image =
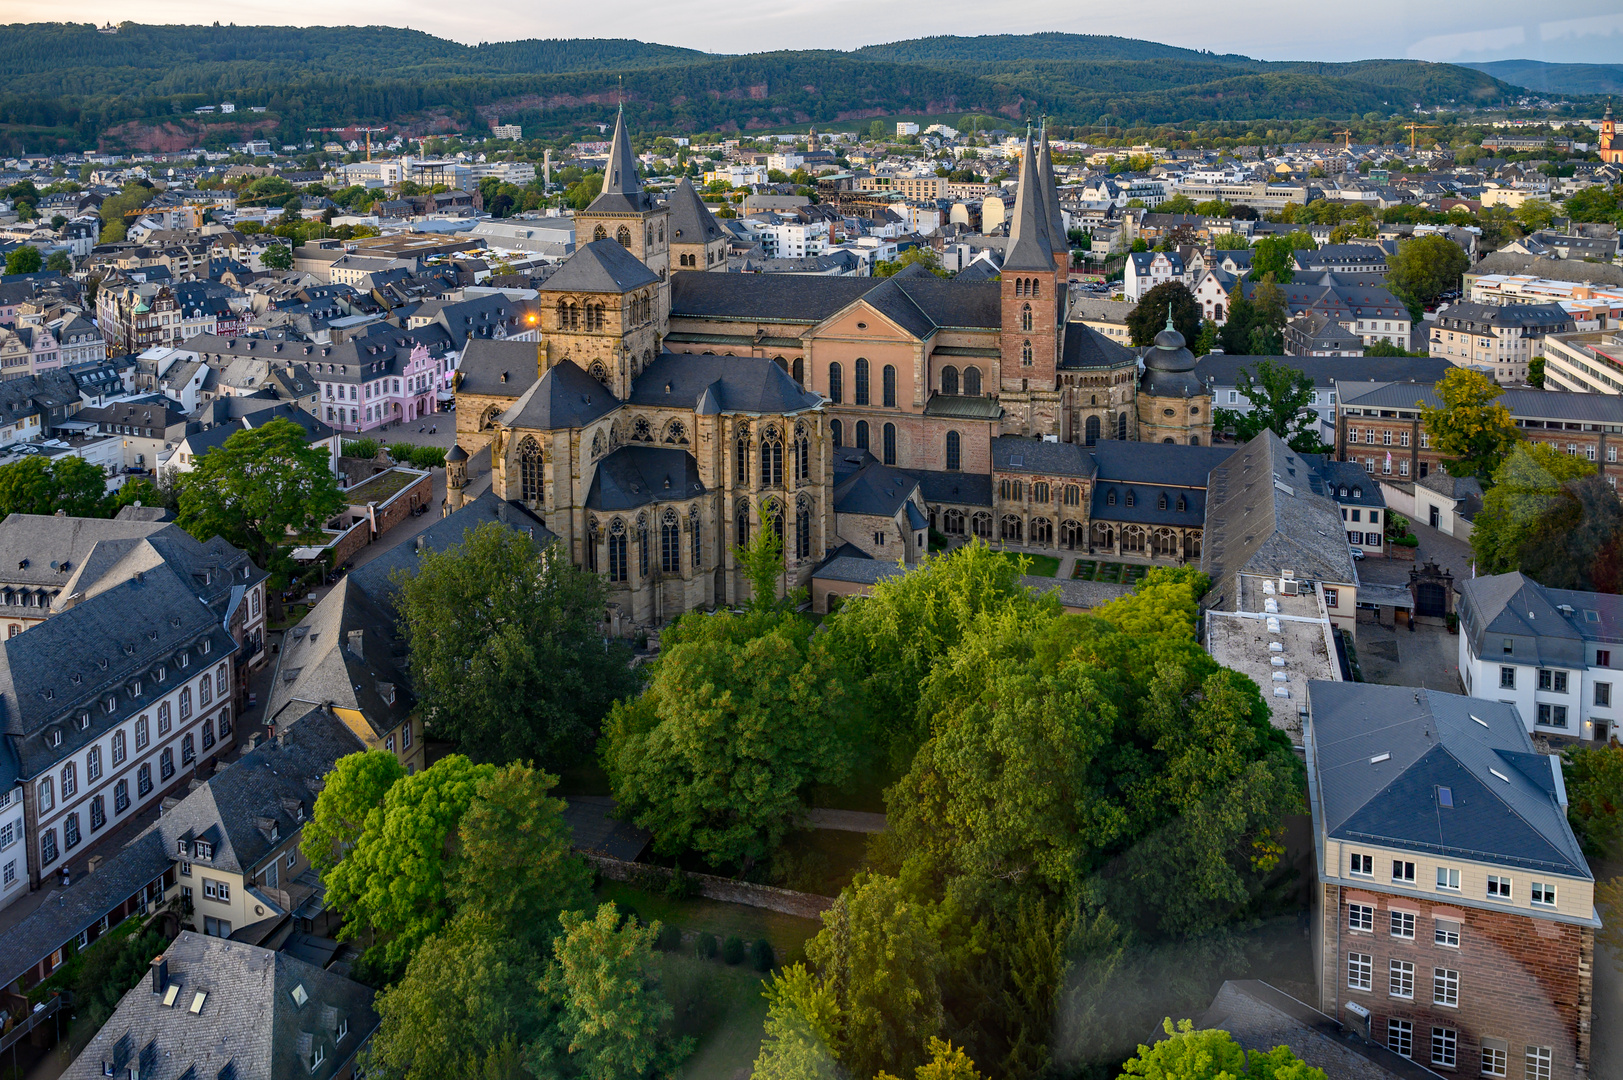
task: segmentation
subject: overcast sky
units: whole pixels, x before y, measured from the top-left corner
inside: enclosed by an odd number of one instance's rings
[[[1347,60],[1400,57],[1449,62],[1525,58],[1556,62],[1623,63],[1623,16],[1616,0],[1572,0],[1530,7],[1519,0],[1480,0],[1471,4],[1418,0],[1373,0],[1358,4],[1304,4],[1297,0],[1255,0],[1240,4],[1163,0],[1124,5],[1027,4],[995,0],[760,0],[746,4],[718,4],[710,0],[665,0],[620,6],[606,25],[598,17],[610,9],[575,3],[534,4],[532,0],[485,0],[472,9],[433,0],[399,0],[373,11],[398,24],[467,43],[535,37],[627,37],[724,53],[809,48],[841,49],[943,33],[976,34],[1051,31],[1119,35],[1272,60]],[[117,21],[135,16],[143,22],[321,23],[331,20],[330,9],[300,5],[269,6],[249,0],[148,0],[137,9],[113,0],[3,0],[0,11],[3,21]],[[341,8],[342,17],[359,20],[365,9]]]

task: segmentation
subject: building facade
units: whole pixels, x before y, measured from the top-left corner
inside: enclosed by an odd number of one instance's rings
[[[1503,306],[1461,302],[1443,310],[1430,325],[1430,355],[1443,357],[1460,366],[1476,367],[1491,371],[1496,382],[1503,384],[1526,382],[1530,359],[1543,354],[1545,337],[1551,335],[1575,330],[1571,316],[1558,304],[1519,304]]]

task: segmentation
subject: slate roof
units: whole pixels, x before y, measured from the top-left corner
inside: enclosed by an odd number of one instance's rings
[[[1385,383],[1413,379],[1428,386],[1436,382],[1453,366],[1442,358],[1424,357],[1323,357],[1301,356],[1255,356],[1208,354],[1197,359],[1195,372],[1207,386],[1235,387],[1241,367],[1255,373],[1257,363],[1264,360],[1307,374],[1317,388],[1323,390],[1351,382]],[[1413,406],[1412,397],[1407,405]]]
[[[703,494],[706,489],[700,479],[696,461],[688,451],[676,448],[634,445],[626,445],[618,448],[598,462],[585,502],[587,509],[604,512],[628,510],[653,503],[683,500]]]
[[[927,504],[962,505],[991,507],[993,503],[992,492],[992,477],[986,473],[956,472],[911,469],[902,471],[918,481],[921,494]]]
[[[1066,326],[1060,367],[1066,370],[1136,368],[1138,361],[1137,354],[1132,350],[1109,338],[1097,330],[1073,319]]]
[[[865,555],[837,555],[815,570],[813,574],[814,580],[836,581],[871,585],[885,579],[906,573],[906,568],[898,562],[877,560]]]
[[[1477,640],[1488,634],[1517,636],[1536,639],[1562,639],[1614,643],[1623,641],[1623,597],[1608,594],[1547,588],[1519,572],[1462,579],[1457,586],[1462,596],[1462,612],[1469,611],[1467,631]],[[1571,613],[1560,610],[1563,605],[1571,609]]]
[[[1386,506],[1379,480],[1371,476],[1358,462],[1333,460],[1327,455],[1305,454],[1301,456],[1311,471],[1311,485],[1314,492],[1334,499],[1340,505],[1379,508]]]
[[[1309,683],[1310,720],[1307,735],[1315,823],[1329,837],[1355,842],[1360,840],[1431,854],[1451,856],[1592,880],[1588,865],[1567,820],[1559,757],[1536,753],[1515,705],[1409,687],[1318,681]],[[1450,789],[1453,808],[1439,805],[1438,787]]]
[[[1042,190],[1033,142],[1028,129],[1021,157],[1020,173],[1014,207],[1012,211],[1008,245],[1003,264],[1004,271],[1051,272],[1055,269],[1054,246],[1050,235],[1046,209],[1046,195]]]
[[[818,394],[803,390],[781,367],[768,358],[664,353],[655,358],[635,381],[627,403],[641,406],[693,408],[703,413],[791,414],[819,407],[822,400]]]
[[[1031,473],[1086,478],[1095,474],[1095,462],[1088,449],[1078,444],[1048,441],[1017,436],[998,436],[991,439],[992,472],[997,473]]]
[[[225,661],[238,647],[213,610],[199,599],[188,583],[166,561],[127,579],[0,644],[0,729],[16,740],[24,776],[33,777],[123,722],[145,702],[156,701],[181,679],[178,660],[183,653],[200,666]],[[161,664],[169,668],[166,680],[158,681],[156,669]],[[49,745],[52,732],[60,732],[61,745]],[[89,727],[81,728],[78,717],[89,712]],[[116,702],[110,714],[104,704],[110,696]]]
[[[1232,452],[1228,447],[1199,447],[1176,444],[1102,440],[1089,449],[1099,480],[1130,481],[1176,487],[1205,489],[1210,471],[1229,457]]]
[[[334,706],[359,711],[379,738],[400,725],[415,710],[416,699],[410,692],[405,644],[391,608],[372,598],[347,576],[284,636],[264,715],[269,722],[283,722],[301,715],[312,707]]]
[[[475,338],[470,340],[463,352],[458,369],[458,393],[511,397],[516,398],[535,382],[537,361],[537,346],[532,342]]]
[[[938,327],[923,311],[903,286],[907,281],[916,279],[916,275],[911,275],[899,282],[895,277],[882,279],[881,283],[862,295],[861,300],[918,340],[927,340],[935,335]]]
[[[1434,325],[1442,329],[1482,334],[1489,327],[1520,328],[1525,331],[1544,333],[1572,332],[1576,327],[1572,316],[1557,303],[1492,305],[1469,302],[1453,304],[1438,312]]]
[[[996,329],[1001,326],[1001,288],[995,281],[962,283],[929,275],[896,279],[853,278],[790,274],[733,274],[685,273],[671,278],[671,316],[727,321],[792,323],[813,327],[843,310],[858,298],[887,284],[900,289],[935,326]]]
[[[509,427],[536,430],[556,430],[582,427],[613,411],[620,403],[608,389],[571,361],[563,361],[552,367],[514,402],[501,417],[501,423]]]
[[[1338,507],[1334,502],[1313,492],[1310,464],[1267,429],[1211,471],[1208,483],[1208,509],[1203,537],[1201,568],[1214,581],[1208,605],[1221,610],[1235,610],[1234,575],[1243,572],[1272,577],[1284,569],[1294,570],[1300,579],[1355,584],[1358,580]]]
[[[919,490],[919,483],[911,474],[885,465],[875,460],[869,460],[858,470],[837,483],[833,493],[833,503],[836,514],[894,517],[910,499],[914,491]]]
[[[1000,269],[989,260],[983,259],[977,259],[961,270],[951,279],[954,283],[961,284],[981,283],[997,281],[1000,276]]]
[[[505,501],[488,490],[456,512],[437,521],[416,535],[411,543],[398,544],[347,575],[346,581],[362,590],[375,602],[392,606],[390,598],[393,591],[391,577],[397,571],[413,573],[421,551],[439,552],[464,541],[467,531],[488,523],[497,523],[529,534],[537,545],[544,546],[557,539],[541,519],[518,503]]]
[[[165,952],[169,980],[182,988],[172,1006],[164,1006],[165,996],[153,992],[150,974],[124,996],[115,1012],[62,1076],[74,1080],[103,1076],[105,1066],[137,1067],[143,1080],[280,1080],[303,1076],[327,1080],[349,1066],[358,1048],[378,1026],[373,990],[342,975],[275,951],[185,930]],[[340,1018],[348,1024],[343,1042],[334,1043]],[[310,1068],[317,1045],[325,1058],[321,1065]],[[194,1013],[197,994],[207,995]],[[294,997],[302,986],[303,1005]]]
[[[653,208],[652,199],[642,188],[636,169],[636,159],[632,151],[622,109],[617,115],[615,130],[610,141],[610,150],[604,173],[605,180],[601,193],[589,206],[586,213],[641,213]]]
[[[699,197],[690,179],[684,177],[670,195],[668,202],[670,210],[669,234],[672,243],[697,244],[708,243],[722,238],[723,232],[712,213]]]
[[[613,239],[603,239],[578,246],[538,288],[541,293],[566,292],[625,293],[637,288],[657,283],[660,279],[646,265]]]

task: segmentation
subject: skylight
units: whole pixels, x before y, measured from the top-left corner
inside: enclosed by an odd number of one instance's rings
[[[207,993],[199,990],[194,996],[189,1011],[195,1015],[201,1012],[207,997]]]
[[[1389,760],[1391,756],[1390,752],[1383,752],[1383,753],[1370,757],[1370,763],[1373,764],[1380,763]]]
[[[1487,722],[1483,720],[1479,717],[1471,713],[1471,719],[1480,725],[1486,728],[1490,726]]]
[[[1451,809],[1454,805],[1451,788],[1444,786],[1439,786],[1437,790],[1438,803],[1442,807]]]
[[[1489,772],[1494,776],[1507,783],[1510,783],[1510,778],[1497,770],[1490,767]]]

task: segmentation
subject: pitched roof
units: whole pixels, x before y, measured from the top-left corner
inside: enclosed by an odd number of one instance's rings
[[[1536,753],[1515,705],[1409,687],[1347,682],[1311,682],[1308,736],[1315,819],[1328,836],[1592,879],[1588,865],[1567,821],[1559,758]],[[1437,789],[1449,789],[1452,807],[1440,804]]]
[[[537,346],[532,342],[475,338],[468,341],[458,368],[459,377],[457,392],[465,394],[517,397],[536,380]]]
[[[833,493],[833,503],[836,513],[869,516],[894,517],[919,489],[919,482],[910,473],[884,465],[876,460],[870,459],[858,470],[837,483]]]
[[[83,1080],[132,1067],[155,1080],[277,1080],[300,1075],[326,1080],[348,1066],[359,1047],[379,1024],[372,988],[284,953],[185,930],[165,951],[168,979],[181,988],[172,1006],[163,1004],[168,995],[155,993],[149,975],[123,997],[116,1011],[63,1075],[69,1080]],[[323,1063],[311,1067],[319,1051]],[[342,1024],[345,1038],[336,1040]]]
[[[614,239],[603,239],[580,246],[538,287],[540,292],[589,292],[623,294],[637,288],[657,283],[660,279],[649,268]]]
[[[1074,319],[1066,323],[1062,357],[1060,366],[1065,369],[1110,369],[1137,366],[1137,353],[1083,323]]]
[[[405,646],[393,613],[346,577],[285,635],[264,714],[269,721],[292,719],[315,707],[334,706],[359,711],[378,738],[400,725],[415,709],[415,697],[410,693]]]
[[[902,291],[937,328],[960,327],[995,329],[1001,326],[1001,301],[998,283],[990,281],[962,283],[930,275],[888,279],[833,277],[793,274],[732,274],[684,273],[671,278],[671,303],[673,316],[750,322],[767,321],[815,326],[848,307],[856,299],[887,285]]]
[[[488,523],[500,524],[512,529],[526,532],[537,545],[544,546],[557,538],[538,517],[518,503],[505,501],[489,490],[454,513],[437,521],[415,536],[412,543],[400,543],[347,575],[346,580],[364,591],[376,602],[388,605],[393,591],[392,576],[396,571],[412,574],[423,551],[439,552],[463,542],[468,531]]]
[[[1064,218],[1058,197],[1051,150],[1045,121],[1041,129],[1038,163],[1038,179],[1044,199],[1044,212],[1049,234],[1051,250],[1056,253],[1069,254],[1069,242],[1064,227]]]
[[[556,364],[530,386],[500,418],[503,426],[536,430],[557,430],[582,427],[614,410],[620,403],[609,390],[571,361],[565,360]]]
[[[1021,157],[1021,169],[1011,221],[1009,240],[1003,263],[1003,271],[1030,272],[1053,271],[1055,266],[1053,245],[1049,235],[1046,211],[1046,197],[1041,188],[1032,138],[1028,128]]]
[[[1379,383],[1413,379],[1429,386],[1439,379],[1453,366],[1446,359],[1431,357],[1323,357],[1301,356],[1255,356],[1214,353],[1197,358],[1195,370],[1201,381],[1209,386],[1236,386],[1239,370],[1243,368],[1254,373],[1258,363],[1264,360],[1308,375],[1316,387],[1327,389],[1339,383],[1346,384],[1356,381]]]
[[[1081,444],[1054,442],[1019,436],[996,436],[991,439],[992,471],[999,473],[1033,473],[1084,478],[1092,476],[1095,470],[1094,459]]]
[[[817,394],[803,390],[781,367],[768,358],[662,353],[635,380],[628,403],[641,406],[692,408],[709,413],[791,414],[818,407],[823,399]]]
[[[657,502],[683,500],[702,494],[705,488],[699,476],[696,460],[685,449],[625,444],[598,461],[587,495],[585,504],[588,509],[607,512],[627,510]]]
[[[671,213],[669,224],[671,243],[700,244],[722,239],[724,233],[706,204],[699,197],[690,179],[684,177],[670,195],[668,203]]]
[[[636,159],[632,151],[622,108],[617,114],[615,130],[610,142],[610,150],[604,173],[604,184],[601,192],[586,210],[585,214],[604,213],[641,213],[653,208],[652,200],[643,189],[636,171]]]

